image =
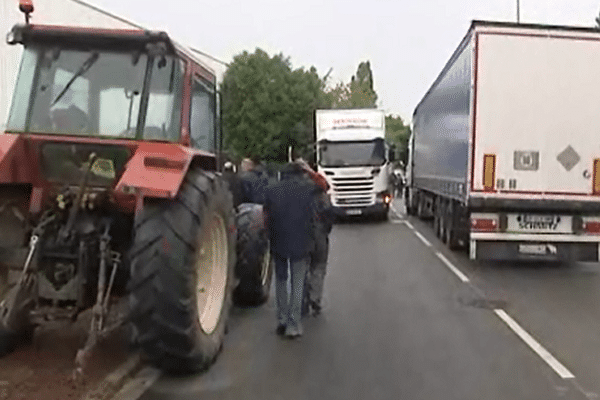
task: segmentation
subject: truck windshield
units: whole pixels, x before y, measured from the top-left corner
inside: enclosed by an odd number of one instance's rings
[[[364,166],[370,166],[381,165],[385,163],[385,145],[383,139],[377,139],[370,141],[338,142],[327,141],[319,143],[319,153],[320,165],[324,167]]]
[[[156,58],[149,64],[147,54],[102,50],[85,51],[37,45],[25,47],[7,125],[7,131],[47,134],[58,134],[135,139],[139,120],[141,99],[144,89],[144,82],[147,69],[151,68],[151,80],[148,88],[149,96],[144,127],[141,137],[147,139],[174,141],[179,140],[180,124],[180,106],[182,78],[182,64],[174,57]]]

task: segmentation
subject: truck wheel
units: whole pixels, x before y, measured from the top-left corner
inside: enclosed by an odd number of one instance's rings
[[[436,198],[435,205],[435,209],[433,219],[433,228],[435,235],[439,238],[441,238],[441,203],[439,199],[440,198]]]
[[[232,198],[223,181],[211,173],[192,169],[188,174],[177,197],[172,200],[149,200],[136,218],[134,243],[131,254],[130,302],[133,342],[140,346],[153,364],[164,371],[175,373],[197,372],[208,368],[216,358],[222,346],[226,324],[230,309],[235,259],[235,235]]]
[[[448,246],[450,250],[456,250],[460,245],[456,228],[454,222],[453,211],[453,207],[449,204],[444,210],[444,214],[445,216],[443,237],[444,243]]]
[[[421,197],[423,196],[418,196],[417,201],[417,205],[416,216],[421,219],[424,219],[425,215],[424,210],[424,199]]]
[[[260,204],[240,204],[240,210],[236,217],[236,224],[238,233],[237,240],[237,254],[236,275],[240,281],[234,292],[234,302],[241,306],[256,306],[265,303],[269,296],[273,271],[273,262],[271,258],[268,236],[264,223],[263,211]]]

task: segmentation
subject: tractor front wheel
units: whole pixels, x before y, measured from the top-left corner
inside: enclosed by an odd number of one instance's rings
[[[222,180],[214,174],[197,170],[191,170],[175,200],[150,200],[145,203],[142,212],[136,217],[134,246],[131,253],[132,271],[130,283],[130,296],[131,318],[134,344],[138,344],[156,367],[168,372],[177,373],[197,372],[208,368],[216,358],[222,346],[231,303],[235,257],[235,230],[231,195]]]

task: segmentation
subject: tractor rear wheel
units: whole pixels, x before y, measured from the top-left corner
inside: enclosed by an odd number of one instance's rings
[[[212,364],[222,347],[228,315],[230,310],[235,259],[235,230],[231,195],[224,182],[213,173],[193,169],[188,174],[177,198],[170,200],[152,200],[145,203],[144,208],[136,218],[134,244],[131,254],[130,300],[133,341],[140,347],[156,367],[171,373],[186,373],[204,370]]]

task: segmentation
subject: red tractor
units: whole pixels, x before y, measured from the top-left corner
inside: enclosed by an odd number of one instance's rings
[[[24,48],[5,134],[0,134],[0,354],[10,352],[18,341],[48,321],[74,321],[86,308],[94,310],[88,341],[76,358],[80,371],[98,338],[125,320],[111,317],[110,310],[115,298],[128,299],[129,310],[125,319],[131,325],[132,339],[158,368],[175,372],[196,371],[208,367],[221,348],[235,284],[236,228],[231,195],[219,172],[220,136],[218,126],[218,100],[215,75],[162,31],[85,29],[26,24],[14,26],[8,37],[9,44],[21,44]],[[33,7],[29,0],[21,0],[20,7],[28,19]],[[259,281],[264,285],[264,269],[258,268]],[[242,292],[261,293],[260,302],[264,302],[264,290]],[[256,302],[256,294],[241,299]],[[261,257],[268,260],[268,248]]]

